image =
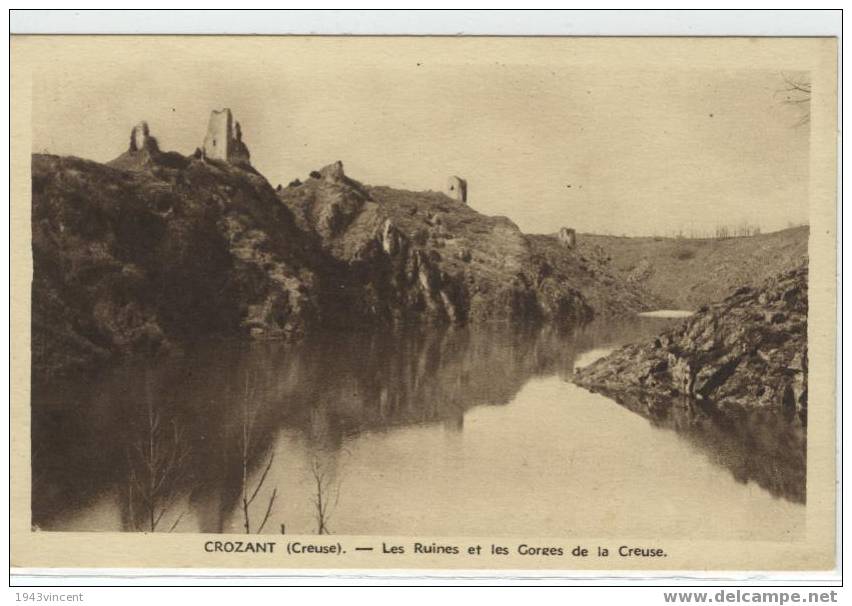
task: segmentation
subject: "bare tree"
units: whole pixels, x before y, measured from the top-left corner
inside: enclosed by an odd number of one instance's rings
[[[164,516],[173,505],[180,491],[180,485],[185,477],[186,464],[190,450],[185,441],[182,429],[176,418],[164,424],[159,410],[155,410],[152,399],[148,398],[141,434],[127,449],[129,473],[128,490],[128,515],[131,526],[136,530],[156,532]],[[173,531],[184,516],[185,511],[177,517],[167,531]]]
[[[784,88],[778,92],[782,97],[782,103],[796,107],[801,108],[800,118],[794,126],[801,126],[810,122],[811,83],[805,76],[794,77],[786,75],[782,75],[784,82]]]
[[[320,411],[314,410],[311,415],[311,427],[309,459],[308,463],[312,484],[312,501],[317,534],[331,534],[329,523],[332,514],[339,502],[341,480],[335,455],[335,449],[331,446],[329,433],[322,420]]]
[[[314,510],[314,516],[316,524],[316,533],[321,535],[331,533],[328,525],[332,512],[336,507],[339,500],[339,485],[336,481],[333,472],[326,463],[321,454],[315,453],[312,457],[310,463],[310,471],[314,486],[313,498]]]
[[[242,466],[241,485],[241,505],[243,516],[243,526],[247,535],[252,533],[251,525],[250,508],[264,485],[274,460],[274,450],[270,455],[257,483],[252,491],[250,487],[250,479],[249,466],[253,451],[253,430],[259,408],[257,404],[255,383],[247,374],[242,402],[241,435],[241,462]],[[274,487],[269,497],[263,518],[254,532],[261,533],[269,518],[277,495],[277,487]]]

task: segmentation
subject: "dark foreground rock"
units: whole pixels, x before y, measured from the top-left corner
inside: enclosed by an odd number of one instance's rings
[[[721,302],[703,307],[681,325],[648,342],[625,346],[575,373],[574,380],[576,384],[612,397],[621,403],[647,409],[669,406],[674,398],[686,398],[687,402],[703,401],[720,410],[764,410],[796,415],[805,423],[807,412],[807,264],[769,280],[759,288],[742,287]]]
[[[138,161],[133,171],[74,158],[34,155],[32,164],[33,210],[32,357],[34,376],[90,366],[123,355],[165,352],[184,342],[219,335],[290,337],[303,334],[317,319],[322,305],[313,253],[301,237],[290,213],[281,206],[268,182],[256,172],[227,164],[158,154],[143,150],[122,157],[122,166]]]

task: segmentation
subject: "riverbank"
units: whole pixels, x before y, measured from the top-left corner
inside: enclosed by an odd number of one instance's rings
[[[743,286],[720,302],[700,308],[697,313],[676,327],[653,339],[625,346],[576,372],[573,382],[592,391],[599,392],[620,401],[640,402],[645,406],[668,406],[675,398],[711,402],[715,407],[742,410],[763,409],[797,417],[807,422],[807,348],[808,270],[806,265],[771,278],[758,287]]]

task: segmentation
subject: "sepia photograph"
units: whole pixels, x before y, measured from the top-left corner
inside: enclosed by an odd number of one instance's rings
[[[24,499],[12,503],[25,542],[133,545],[156,551],[161,535],[207,567],[248,550],[254,566],[312,566],[277,554],[312,553],[386,559],[368,566],[419,567],[416,557],[434,567],[529,565],[557,568],[806,569],[834,567],[834,324],[836,39],[669,39],[17,36],[12,43],[12,66],[21,65],[24,194],[12,203],[26,213],[27,303],[19,330],[27,335],[25,400],[13,404]],[[488,558],[484,565],[461,560],[478,541]],[[47,556],[52,565],[74,565],[76,555]],[[578,563],[585,548],[597,561]]]

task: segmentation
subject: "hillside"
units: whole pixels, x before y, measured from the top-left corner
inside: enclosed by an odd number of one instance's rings
[[[162,151],[144,121],[132,128],[129,149],[107,165],[66,156],[34,155],[32,163],[33,211],[33,365],[37,372],[49,373],[89,365],[121,355],[167,351],[194,340],[214,337],[299,338],[311,331],[409,323],[470,324],[489,322],[578,324],[595,317],[623,316],[661,307],[697,308],[732,290],[796,265],[807,255],[807,227],[753,237],[724,240],[695,240],[579,235],[576,246],[552,236],[525,234],[507,217],[488,217],[452,195],[365,185],[346,175],[339,161],[276,190],[253,168],[237,122],[225,120],[217,137],[228,141],[230,151],[200,149],[190,156]]]
[[[575,249],[567,248],[555,237],[543,235],[529,235],[527,238],[535,257],[582,292],[593,309],[603,316],[615,316],[630,315],[637,312],[666,307],[666,299],[654,293],[642,282],[632,281],[622,272],[615,268],[604,258],[580,244]]]
[[[724,240],[646,237],[623,237],[583,234],[578,236],[578,250],[587,257],[599,260],[624,279],[641,286],[661,301],[663,307],[694,310],[704,304],[717,301],[741,286],[759,284],[771,276],[796,267],[807,257],[809,227],[803,226],[755,236],[730,238]]]
[[[527,236],[505,217],[488,217],[442,193],[405,191],[364,185],[344,175],[342,164],[331,164],[304,181],[275,189],[249,164],[208,158],[200,150],[190,156],[161,151],[143,123],[133,130],[130,149],[107,165],[72,157],[32,156],[33,302],[33,367],[37,377],[88,366],[120,356],[170,351],[195,340],[214,337],[299,338],[311,331],[406,323],[552,322],[569,327],[593,317],[631,313],[655,306],[657,302],[600,263],[571,250]]]
[[[399,320],[431,318],[459,323],[497,321],[528,322],[533,321],[580,322],[595,316],[608,316],[646,310],[656,302],[601,266],[562,246],[543,246],[538,237],[524,235],[515,224],[505,217],[488,217],[440,192],[416,192],[363,185],[346,176],[340,162],[314,173],[311,178],[277,190],[280,199],[289,208],[306,235],[344,268],[335,275],[338,292],[359,291],[354,303],[363,307],[365,312]]]
[[[284,337],[302,334],[321,309],[317,288],[319,277],[311,267],[314,255],[302,240],[290,214],[278,203],[273,190],[259,174],[229,165],[184,158],[180,165],[152,163],[144,170],[122,170],[76,158],[34,155],[32,165],[33,201],[33,366],[37,373],[90,365],[118,354],[150,353],[169,349],[175,344],[209,336],[244,334]]]

